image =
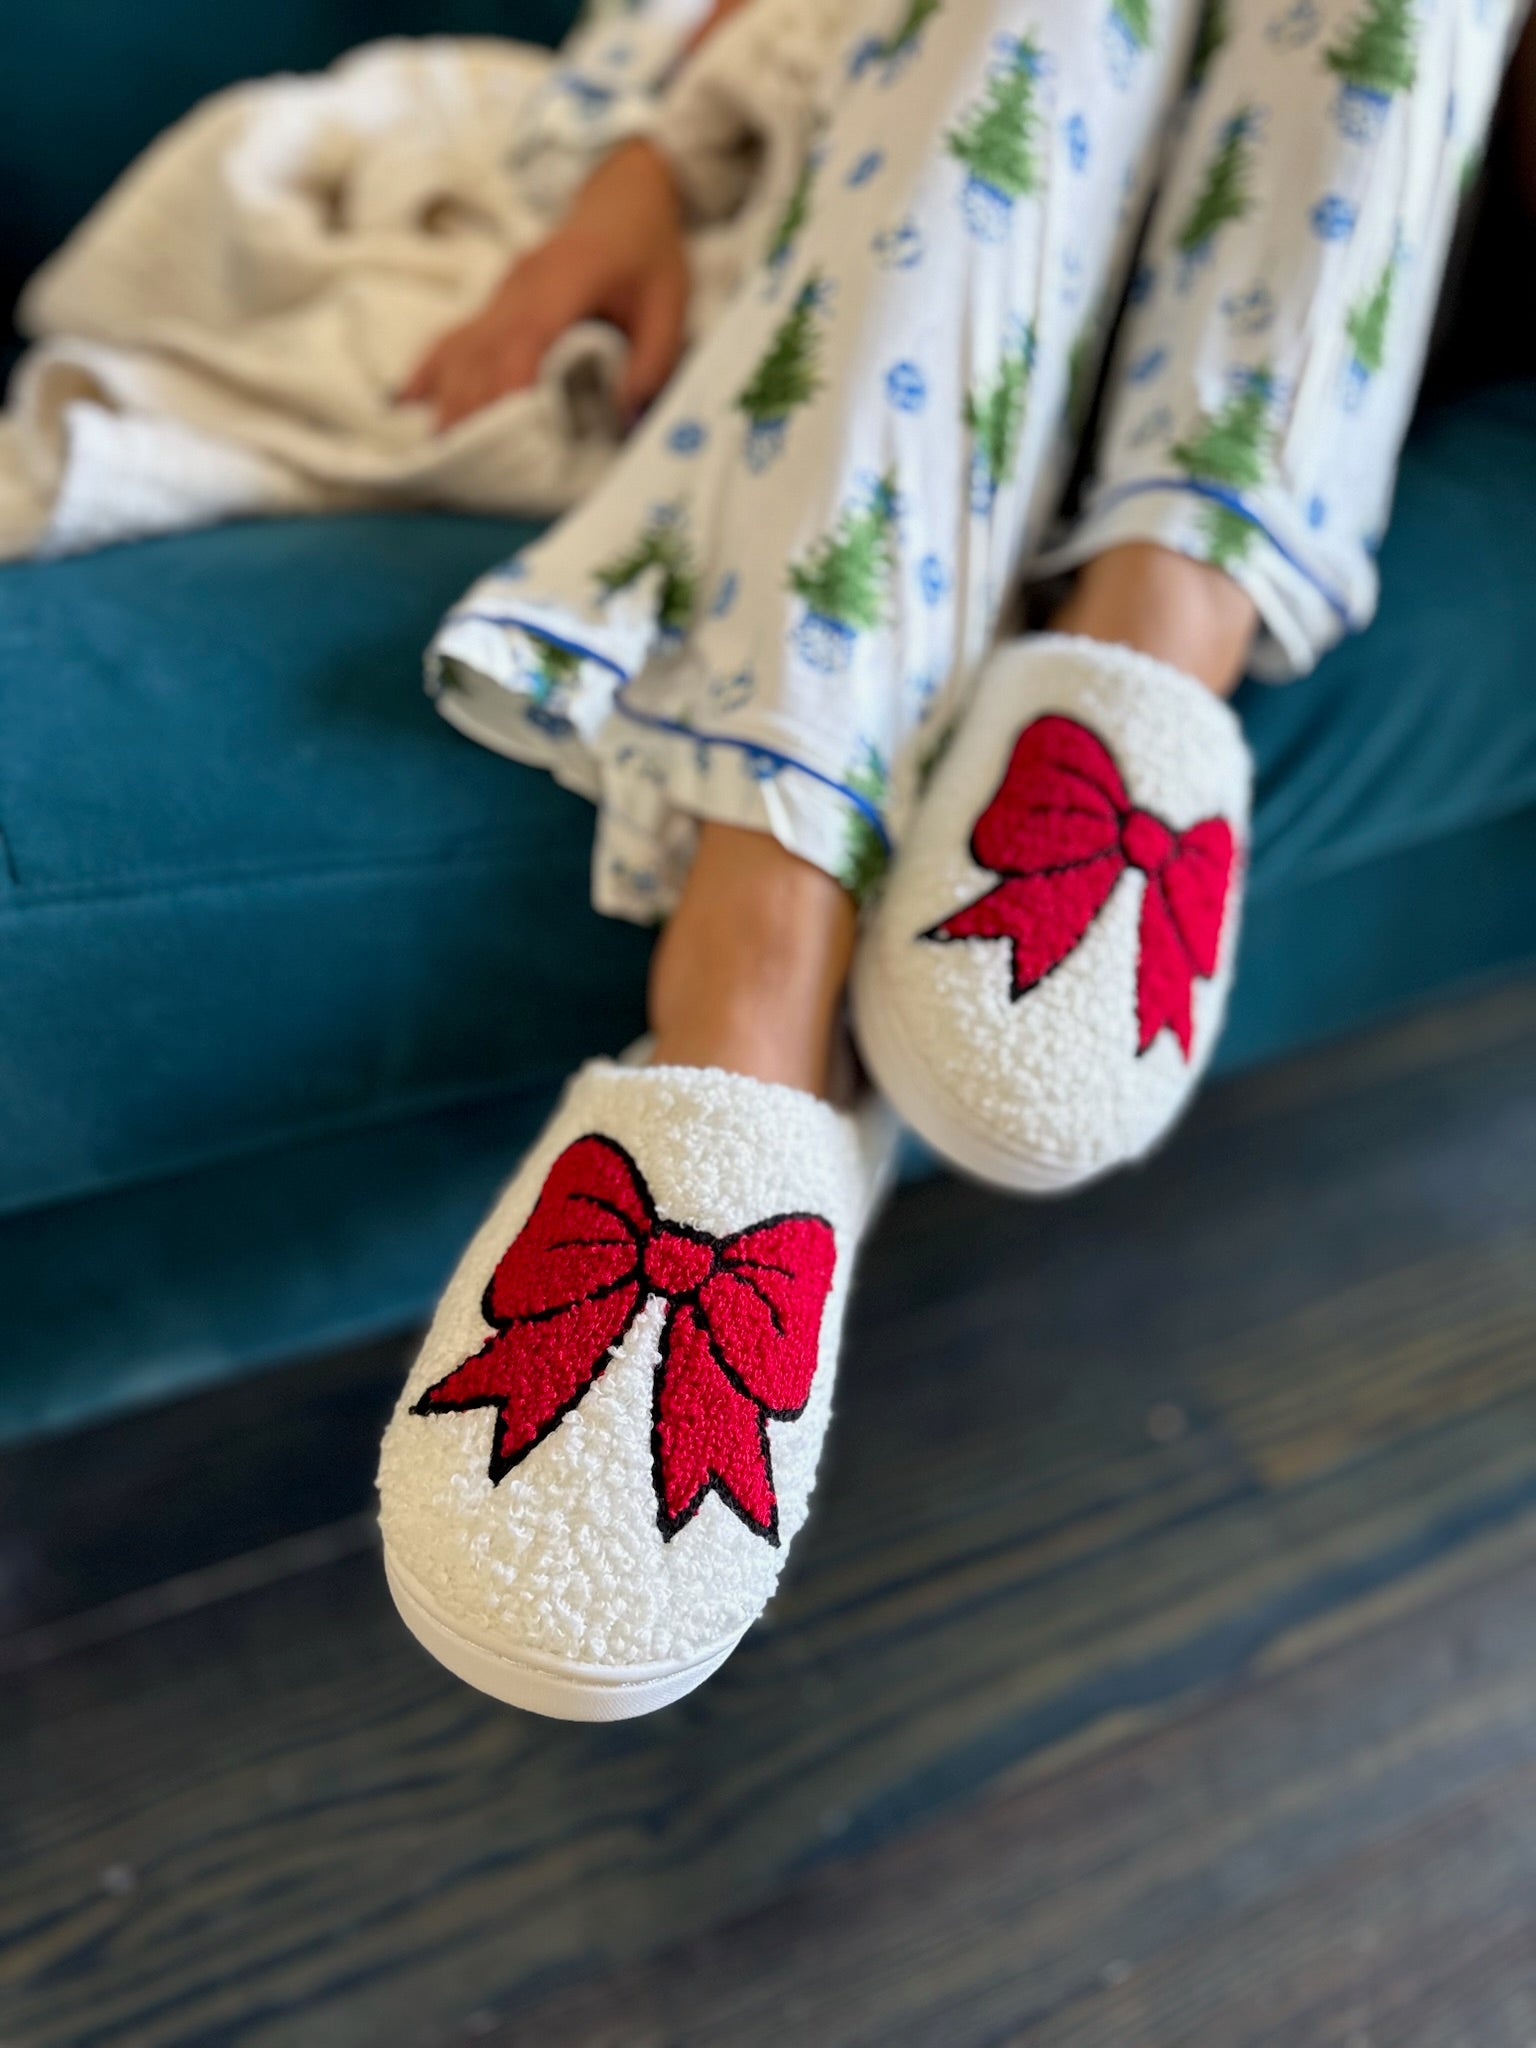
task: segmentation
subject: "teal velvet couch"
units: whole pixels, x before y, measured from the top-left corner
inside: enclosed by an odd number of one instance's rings
[[[419,650],[444,606],[527,530],[513,523],[423,514],[237,525],[58,563],[0,567],[0,1437],[59,1427],[412,1323],[424,1316],[466,1233],[563,1075],[585,1053],[617,1047],[640,1025],[648,937],[586,907],[591,813],[548,781],[469,745],[436,719],[420,689]],[[1240,703],[1260,767],[1252,895],[1223,1067],[1263,1060],[1447,989],[1536,963],[1536,381],[1507,378],[1438,403],[1416,425],[1383,558],[1380,619],[1289,690],[1246,685]],[[0,229],[0,291],[15,285],[153,130],[229,77],[322,63],[349,44],[398,29],[558,33],[558,0],[279,3],[230,15],[180,0],[15,11],[0,31],[0,188],[19,196]]]

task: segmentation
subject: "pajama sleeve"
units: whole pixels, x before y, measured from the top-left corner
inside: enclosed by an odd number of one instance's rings
[[[658,99],[646,132],[671,163],[689,214],[697,225],[729,218],[745,201],[770,143],[789,143],[802,154],[815,128],[830,67],[848,13],[847,0],[746,0],[692,55]]]

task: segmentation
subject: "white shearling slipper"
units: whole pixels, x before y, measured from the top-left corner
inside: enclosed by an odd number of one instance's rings
[[[1219,1033],[1233,968],[1250,804],[1252,762],[1231,708],[1197,681],[1157,659],[1075,636],[1049,635],[1007,644],[995,653],[922,801],[856,952],[852,984],[853,1032],[867,1068],[900,1115],[946,1159],[981,1178],[1021,1192],[1064,1191],[1144,1154],[1162,1137],[1192,1094]]]
[[[471,1243],[447,1289],[382,1444],[379,1484],[387,1579],[403,1619],[433,1656],[463,1679],[507,1703],[560,1718],[607,1722],[655,1710],[694,1689],[728,1656],[773,1593],[787,1546],[805,1519],[828,1414],[854,1252],[888,1178],[896,1124],[875,1098],[847,1113],[798,1091],[714,1070],[591,1062],[573,1077],[553,1117]]]

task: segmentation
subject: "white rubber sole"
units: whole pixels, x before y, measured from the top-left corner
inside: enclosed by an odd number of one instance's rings
[[[850,1024],[860,1058],[878,1088],[905,1123],[947,1163],[981,1181],[1012,1192],[1051,1196],[1077,1190],[1129,1161],[1114,1160],[1088,1167],[1063,1165],[1024,1154],[997,1142],[990,1134],[957,1117],[952,1104],[934,1083],[926,1065],[913,1053],[901,1026],[899,1008],[879,982],[871,946],[861,946],[856,952],[849,987]]]
[[[645,1666],[617,1667],[581,1665],[529,1649],[512,1656],[447,1621],[418,1580],[384,1546],[385,1575],[397,1610],[411,1633],[437,1662],[468,1684],[506,1704],[550,1718],[597,1723],[615,1722],[657,1711],[690,1693],[718,1669],[742,1639],[737,1636],[692,1658]]]

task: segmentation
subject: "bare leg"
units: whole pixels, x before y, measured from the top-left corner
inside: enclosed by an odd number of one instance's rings
[[[823,1095],[856,928],[852,897],[826,873],[792,854],[767,835],[705,820],[682,897],[654,955],[649,997],[656,1063],[719,1067]],[[1151,543],[1116,546],[1085,564],[1053,624],[1058,629],[1133,648],[1174,664],[1225,697],[1237,686],[1258,617],[1245,592],[1223,572]]]
[[[1056,630],[1128,647],[1169,663],[1194,677],[1222,697],[1231,696],[1243,674],[1259,614],[1245,591],[1221,570],[1153,543],[1131,542],[1109,548],[1086,563],[1052,622]]]
[[[854,902],[840,884],[763,833],[705,820],[681,898],[653,956],[649,1001],[656,1064],[712,1066],[824,1095],[855,931]]]

